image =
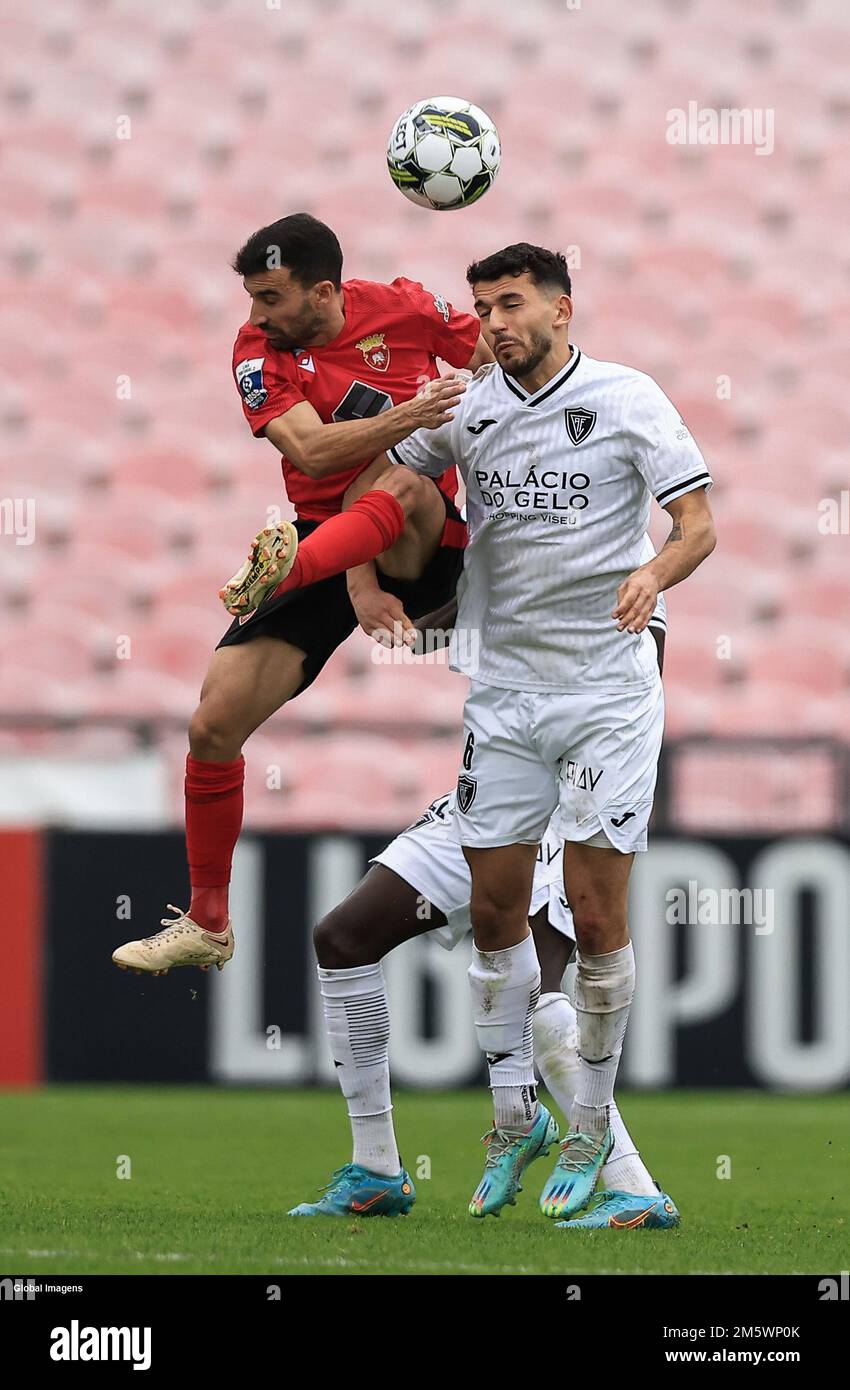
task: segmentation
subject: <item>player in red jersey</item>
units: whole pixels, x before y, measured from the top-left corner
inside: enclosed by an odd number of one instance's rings
[[[464,384],[458,377],[438,378],[437,357],[457,368],[475,368],[490,357],[475,316],[456,312],[443,298],[402,277],[387,285],[357,280],[342,282],[342,252],[333,231],[307,214],[295,214],[254,233],[233,260],[253,303],[250,316],[237,335],[232,368],[246,418],[256,436],[264,436],[281,452],[284,483],[295,508],[299,553],[315,575],[332,575],[265,601],[261,612],[234,620],[213,655],[189,731],[190,750],[186,766],[186,839],[192,893],[190,906],[154,936],[120,946],[112,956],[118,966],[158,974],[180,964],[222,967],[234,951],[227,899],[232,857],[243,821],[244,741],[278,709],[310,685],[334,650],[360,623],[369,631],[414,619],[449,602],[462,568],[465,527],[453,500],[458,485],[452,471],[435,484],[404,469],[389,487],[380,486],[372,460],[420,427],[435,428],[450,419]],[[327,524],[313,543],[310,535],[329,518],[342,525],[329,559]],[[359,564],[358,554],[375,555],[375,536],[382,542],[377,563]],[[338,573],[341,555],[350,574]]]

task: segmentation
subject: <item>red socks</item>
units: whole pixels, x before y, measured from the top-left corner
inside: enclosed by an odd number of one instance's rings
[[[207,762],[196,759],[189,753],[186,763],[185,790],[186,812],[186,838],[192,895],[188,916],[207,931],[220,932],[225,930],[228,917],[228,890],[230,878],[232,854],[241,829],[243,814],[244,761],[242,756],[230,762]]]
[[[219,932],[226,930],[232,854],[241,829],[243,814],[244,757],[228,762],[206,762],[187,755],[185,789],[186,812],[186,838],[192,896],[188,915],[205,930]],[[327,520],[300,544],[292,571],[270,597],[321,580],[371,560],[392,546],[402,533],[406,521],[403,507],[391,493],[375,488],[358,499],[349,510]]]
[[[405,515],[402,506],[392,493],[377,489],[364,494],[346,511],[328,519],[300,543],[292,570],[269,597],[268,602],[291,589],[314,583],[373,559],[393,545],[404,529]]]

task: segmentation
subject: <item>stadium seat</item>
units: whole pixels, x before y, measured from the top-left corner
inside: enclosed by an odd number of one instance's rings
[[[141,722],[165,718],[186,722],[197,703],[197,687],[166,672],[148,670],[129,660],[115,664],[115,669],[90,678],[86,684],[79,687],[81,705],[95,718],[104,717]]]
[[[0,20],[8,130],[0,259],[0,425],[5,497],[35,498],[40,529],[36,546],[0,545],[4,619],[0,711],[184,720],[227,617],[216,594],[275,505],[290,517],[274,449],[252,439],[230,376],[231,346],[248,301],[227,263],[247,233],[297,204],[325,216],[342,237],[349,275],[410,275],[466,304],[465,263],[496,242],[530,238],[577,247],[575,340],[591,354],[629,362],[653,374],[684,414],[712,469],[719,544],[706,568],[669,596],[668,733],[794,731],[850,737],[846,683],[850,618],[846,533],[828,530],[824,505],[845,493],[850,319],[844,94],[850,39],[833,0],[798,7],[751,0],[743,24],[739,4],[622,6],[569,11],[535,0],[513,10],[481,0],[458,6],[342,0],[324,8],[321,39],[311,5],[138,7],[114,0],[87,17],[74,4],[21,8]],[[291,795],[275,796],[251,782],[257,824],[397,824],[454,781],[464,681],[437,666],[380,666],[360,632],[341,647],[309,693],[276,717],[271,745],[320,741],[293,761]],[[383,170],[383,149],[393,116],[435,83],[464,92],[487,33],[487,61],[474,95],[498,119],[505,147],[505,170],[486,201],[459,217],[434,217],[400,199]],[[778,145],[769,160],[746,147],[674,147],[664,138],[666,113],[697,93],[701,104],[775,107]],[[118,635],[132,638],[136,658],[118,670],[105,670]],[[791,794],[766,779],[755,785],[760,804],[790,805]],[[728,787],[701,784],[719,816],[735,808]],[[817,267],[802,296],[789,293],[789,267]],[[176,814],[186,734],[174,742]],[[699,805],[700,779],[687,782],[683,815]],[[116,140],[116,114],[130,114],[133,139]],[[442,731],[426,743],[408,741],[415,725]],[[341,750],[349,728],[369,758]],[[0,730],[0,745],[38,736]],[[731,380],[731,400],[717,397],[718,376]],[[557,12],[565,42],[546,39]],[[566,118],[541,122],[538,109],[562,110]],[[731,640],[731,661],[717,657],[722,638]],[[126,401],[115,390],[124,375],[132,388]],[[816,821],[821,791],[804,809]],[[39,344],[21,363],[21,343]],[[653,517],[661,541],[668,519]]]
[[[749,681],[755,684],[772,682],[798,686],[801,693],[822,696],[833,696],[850,688],[850,672],[847,652],[841,650],[830,632],[822,642],[816,642],[810,623],[808,636],[790,626],[778,630],[775,634],[744,638],[744,658]]]

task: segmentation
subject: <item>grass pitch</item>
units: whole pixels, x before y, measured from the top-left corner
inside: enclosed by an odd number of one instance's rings
[[[476,1141],[490,1124],[486,1092],[399,1094],[396,1098],[397,1134],[419,1195],[408,1219],[292,1220],[286,1209],[308,1199],[350,1155],[345,1108],[336,1092],[74,1087],[0,1096],[0,1271],[17,1274],[172,1273],[354,1274],[669,1273],[812,1273],[837,1271],[850,1265],[850,1109],[844,1096],[786,1097],[734,1092],[623,1095],[623,1111],[649,1166],[680,1207],[684,1224],[673,1232],[564,1232],[542,1217],[535,1206],[555,1153],[530,1167],[519,1203],[496,1219],[472,1220],[465,1207],[482,1171],[484,1151]]]

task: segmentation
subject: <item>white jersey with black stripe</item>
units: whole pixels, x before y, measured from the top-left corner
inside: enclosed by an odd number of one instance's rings
[[[655,645],[649,633],[619,632],[611,616],[620,583],[647,558],[646,534],[652,496],[663,505],[696,488],[709,488],[712,481],[701,454],[676,409],[651,377],[630,367],[590,358],[574,346],[569,363],[552,381],[531,395],[494,363],[482,368],[470,382],[452,420],[437,430],[419,430],[389,451],[394,460],[434,478],[455,462],[466,480],[469,539],[459,591],[459,610],[451,654],[451,667],[485,683],[510,690],[539,692],[649,685],[658,679]]]

